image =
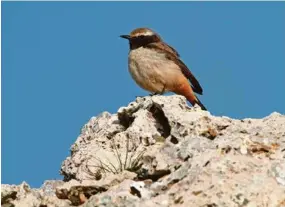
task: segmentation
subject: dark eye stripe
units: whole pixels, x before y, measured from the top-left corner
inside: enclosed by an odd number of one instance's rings
[[[147,38],[147,36],[141,35],[139,36],[137,36],[130,38],[135,40],[136,39],[143,39]]]
[[[130,39],[131,47],[132,49],[147,45],[148,44],[160,41],[159,37],[158,37],[155,35],[148,36],[140,35],[141,36],[133,37]]]
[[[157,36],[153,35],[149,36],[139,35],[141,36],[133,37],[132,40],[142,40],[150,42],[156,42],[158,40]]]

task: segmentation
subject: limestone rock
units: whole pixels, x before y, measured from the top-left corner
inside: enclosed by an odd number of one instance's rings
[[[93,118],[82,128],[81,133],[71,148],[71,154],[63,162],[60,170],[64,181],[46,182],[45,186],[39,189],[30,189],[26,183],[19,186],[2,185],[2,205],[31,206],[82,206],[86,207],[97,206],[191,206],[195,207],[208,206],[238,206],[259,206],[280,207],[285,206],[285,116],[275,112],[262,119],[246,119],[240,120],[214,116],[207,111],[203,111],[198,107],[189,107],[184,97],[176,95],[172,96],[157,96],[138,98],[125,107],[121,107],[115,115],[105,112]]]
[[[71,180],[56,188],[56,193],[55,191],[56,196],[60,199],[67,199],[73,203],[71,204],[76,206],[80,205],[84,203],[93,195],[99,194],[106,191],[113,186],[115,186],[119,184],[126,179],[132,179],[136,177],[136,174],[128,171],[123,171],[122,173],[118,174],[111,175],[99,181],[95,180],[85,180],[83,181]]]
[[[31,189],[29,185],[28,184],[24,182],[18,186],[14,185],[8,185],[2,184],[1,187],[1,206],[12,207],[30,207],[34,206],[38,207],[42,207],[46,206],[51,207],[66,207],[71,206],[69,201],[67,200],[61,200],[56,197],[54,191],[55,193],[55,186],[62,185],[61,181],[46,181],[40,189]]]

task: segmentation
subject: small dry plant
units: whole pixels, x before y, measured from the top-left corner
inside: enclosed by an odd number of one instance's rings
[[[130,149],[130,138],[127,136],[125,151],[125,153],[120,152],[119,147],[115,142],[116,141],[112,140],[111,148],[113,153],[117,159],[118,165],[114,165],[107,156],[103,162],[100,158],[93,156],[88,159],[94,159],[98,162],[97,163],[96,165],[90,165],[86,164],[85,168],[88,173],[89,174],[97,180],[99,180],[102,178],[102,174],[106,174],[110,173],[114,174],[118,174],[126,170],[129,171],[134,172],[138,171],[141,167],[142,165],[141,161],[144,153],[145,152],[145,148],[143,148],[139,151],[137,151],[139,147],[135,147],[135,149]],[[90,170],[90,166],[96,169],[94,174],[94,172]],[[134,146],[136,145],[131,145]]]

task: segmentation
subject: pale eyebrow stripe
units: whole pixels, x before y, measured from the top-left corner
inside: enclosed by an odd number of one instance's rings
[[[146,36],[150,36],[154,35],[154,33],[150,31],[149,31],[142,33],[138,33],[133,36],[139,36],[143,35]]]

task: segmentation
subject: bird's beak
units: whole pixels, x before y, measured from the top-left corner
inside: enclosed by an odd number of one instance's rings
[[[126,39],[130,39],[131,38],[130,35],[120,35],[120,37]]]

